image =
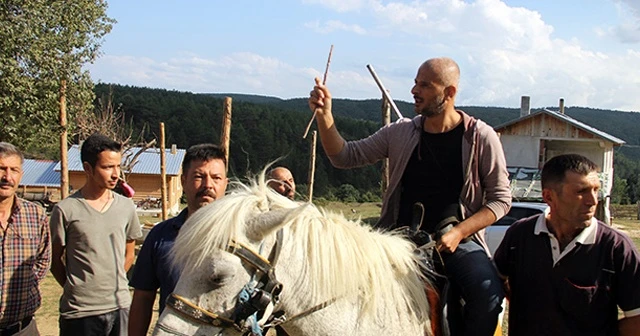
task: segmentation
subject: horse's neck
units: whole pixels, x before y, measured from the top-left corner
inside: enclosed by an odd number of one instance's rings
[[[315,302],[311,300],[309,295],[312,291],[313,279],[305,278],[304,251],[298,250],[290,244],[284,244],[281,256],[276,267],[276,276],[284,287],[281,299],[281,307],[285,312],[289,321],[282,326],[290,336],[317,335],[321,336],[326,335],[420,335],[424,333],[421,326],[411,324],[407,318],[402,318],[395,310],[385,315],[385,321],[379,321],[361,316],[360,302],[349,302],[341,298],[326,298]]]
[[[423,327],[411,324],[408,320],[394,312],[393,315],[388,315],[385,321],[375,321],[358,315],[361,313],[356,302],[346,302],[343,300],[334,303],[321,310],[317,311],[302,318],[284,324],[283,327],[290,336],[296,336],[315,335],[319,336],[342,335],[423,335],[424,331]]]

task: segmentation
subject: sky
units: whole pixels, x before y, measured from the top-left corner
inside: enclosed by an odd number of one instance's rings
[[[330,48],[334,46],[327,79],[333,97],[355,99],[378,98],[382,95],[365,66],[370,63],[394,100],[413,102],[411,91],[419,64],[430,58],[444,56],[454,59],[462,69],[457,105],[519,107],[521,95],[531,96],[531,107],[557,106],[560,98],[564,98],[566,105],[640,112],[640,0],[417,0],[413,1],[349,0],[183,0],[108,0],[108,16],[118,21],[102,43],[101,57],[88,67],[94,81],[202,93],[245,93],[284,98],[307,97],[313,86],[313,77],[323,77]]]

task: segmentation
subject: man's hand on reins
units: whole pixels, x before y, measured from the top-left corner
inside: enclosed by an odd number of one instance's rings
[[[462,232],[461,232],[457,226],[455,226],[443,235],[440,239],[437,244],[438,251],[442,252],[453,253],[457,248],[461,241],[466,238]]]

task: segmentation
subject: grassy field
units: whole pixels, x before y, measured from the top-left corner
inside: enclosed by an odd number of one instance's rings
[[[62,290],[49,272],[41,286],[43,297],[42,305],[36,314],[36,319],[42,336],[54,336],[58,335],[58,303]],[[380,203],[345,203],[329,202],[320,206],[330,211],[343,213],[347,217],[353,219],[360,218],[366,222],[373,223],[379,217],[380,209]],[[640,250],[640,221],[637,220],[637,207],[633,205],[631,206],[613,206],[612,213],[614,226],[627,233],[633,240]],[[151,224],[159,221],[158,217],[150,216],[139,217],[142,224],[146,223]],[[506,328],[504,330],[506,336]]]

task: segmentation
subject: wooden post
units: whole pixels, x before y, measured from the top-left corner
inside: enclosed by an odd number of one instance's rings
[[[223,149],[225,154],[226,168],[228,171],[229,159],[229,154],[230,134],[232,111],[232,97],[225,97],[223,105],[222,128],[220,143]]]
[[[311,204],[312,200],[313,194],[314,179],[315,171],[316,151],[317,135],[317,131],[314,130],[312,133],[312,138],[311,142],[310,155],[309,171],[308,178],[308,200]]]
[[[162,219],[163,221],[168,219],[168,203],[167,194],[166,171],[166,164],[165,141],[165,130],[164,123],[160,121],[160,152],[161,174],[161,193],[162,215]]]
[[[386,191],[389,184],[389,159],[387,158],[382,161],[382,178],[381,189],[383,195]],[[383,126],[387,125],[391,122],[390,111],[391,108],[389,102],[383,94],[382,101],[382,122]]]
[[[68,160],[67,129],[66,97],[66,93],[67,85],[66,80],[61,80],[60,87],[60,95],[59,100],[60,108],[59,115],[61,131],[60,136],[60,158],[61,170],[60,177],[61,199],[65,199],[69,193],[69,181]]]

